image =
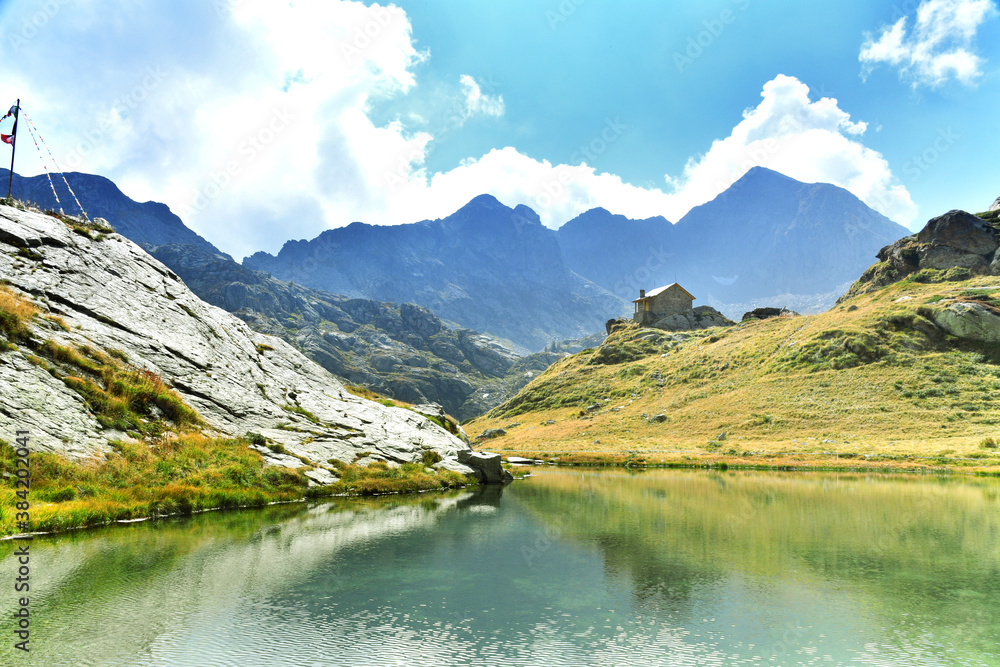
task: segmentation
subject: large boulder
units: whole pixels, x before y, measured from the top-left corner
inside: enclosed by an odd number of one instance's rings
[[[993,343],[1000,342],[1000,313],[986,305],[981,303],[960,302],[951,304],[946,308],[935,314],[934,322],[950,334],[962,338]]]
[[[917,235],[917,240],[922,243],[946,246],[971,254],[980,256],[991,255],[997,250],[998,244],[993,231],[982,219],[965,211],[954,210],[932,219]]]
[[[709,306],[700,306],[684,313],[669,315],[658,320],[651,325],[653,328],[670,331],[686,331],[703,329],[722,326],[729,326],[736,324],[724,316],[721,312]]]
[[[992,252],[985,257],[983,255],[967,252],[952,246],[942,245],[930,245],[918,249],[919,265],[921,269],[935,269],[945,271],[952,268],[967,268],[974,274],[985,274],[989,272],[989,262],[992,257]]]
[[[766,307],[761,307],[745,313],[744,314],[741,321],[745,321],[751,319],[762,320],[777,317],[788,317],[797,316],[800,314],[786,308]]]
[[[461,464],[471,467],[482,484],[505,484],[513,481],[513,475],[502,467],[500,454],[483,452],[464,451],[459,453],[458,460]]]

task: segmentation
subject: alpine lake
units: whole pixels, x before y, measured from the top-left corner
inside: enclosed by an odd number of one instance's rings
[[[63,666],[445,666],[848,665],[911,666],[1000,665],[1000,478],[684,470],[628,470],[538,467],[513,485],[452,492],[273,506],[267,509],[215,513],[37,538],[31,542],[31,652],[16,651],[10,621],[17,604],[13,586],[18,542],[0,542],[0,611],[5,619],[0,665]]]

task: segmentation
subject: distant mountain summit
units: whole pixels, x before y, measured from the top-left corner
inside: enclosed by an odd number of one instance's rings
[[[172,243],[193,245],[207,251],[228,256],[202,237],[190,229],[164,203],[152,202],[138,203],[127,196],[110,180],[101,176],[68,171],[65,175],[70,185],[91,218],[101,217],[107,220],[116,231],[139,245],[154,246]],[[12,188],[12,197],[33,203],[43,210],[58,210],[60,206],[56,201],[46,175],[23,177],[14,172]],[[62,180],[54,177],[52,183],[67,214],[74,215],[79,213],[71,196]],[[10,170],[0,169],[0,179],[7,181]]]
[[[698,298],[697,304],[714,306],[731,317],[760,305],[786,306],[812,313],[830,306],[859,273],[865,271],[880,248],[910,233],[907,229],[869,208],[850,192],[830,184],[808,184],[757,166],[710,202],[694,208],[673,226],[664,219],[629,220],[596,208],[566,223],[558,233],[569,268],[624,298],[635,299],[639,291],[679,281]]]
[[[543,226],[537,214],[527,206],[508,207],[489,195],[480,195],[447,218],[394,226],[375,226],[357,222],[342,228],[327,230],[311,241],[288,241],[276,256],[261,252],[244,259],[244,265],[313,288],[355,297],[423,305],[444,319],[511,340],[527,350],[539,350],[551,341],[578,338],[602,330],[606,319],[622,314],[628,307],[624,300],[568,269],[555,232]]]

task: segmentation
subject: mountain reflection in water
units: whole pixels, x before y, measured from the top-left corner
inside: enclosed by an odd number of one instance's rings
[[[32,654],[14,653],[12,640],[0,643],[0,663],[22,665],[296,665],[751,665],[755,664],[1000,665],[1000,481],[994,479],[683,471],[588,471],[542,468],[526,481],[469,492],[284,506],[74,533],[32,542]],[[13,544],[0,544],[0,571],[11,572]],[[16,600],[0,595],[0,612],[10,618]]]

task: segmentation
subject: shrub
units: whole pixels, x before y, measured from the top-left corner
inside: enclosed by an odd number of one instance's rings
[[[983,439],[980,443],[980,448],[987,449],[998,449],[998,444],[992,437],[988,437]]]
[[[258,433],[248,431],[244,437],[249,443],[254,445],[263,446],[267,445],[267,441],[265,437]]]
[[[62,378],[64,383],[83,397],[103,427],[126,431],[135,430],[148,435],[158,435],[163,429],[163,425],[155,421],[151,423],[142,418],[152,418],[154,405],[160,410],[165,418],[180,426],[200,424],[201,420],[195,411],[184,403],[180,396],[166,385],[158,374],[152,371],[124,365],[103,352],[84,346],[79,349],[48,340],[36,349],[55,361],[72,365],[84,372],[78,375],[69,375]]]
[[[432,467],[442,460],[442,456],[435,450],[428,449],[423,451],[422,462],[425,467]]]

